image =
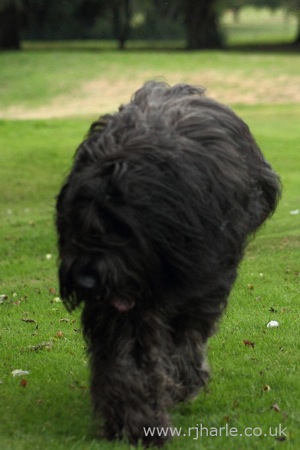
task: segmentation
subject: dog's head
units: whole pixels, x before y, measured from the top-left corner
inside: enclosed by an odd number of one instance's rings
[[[199,221],[194,209],[198,208],[197,198],[192,191],[186,189],[184,180],[186,173],[170,155],[165,155],[143,148],[140,153],[133,152],[120,156],[104,158],[101,164],[86,165],[72,172],[57,200],[57,226],[59,234],[60,265],[59,276],[62,297],[69,308],[73,308],[82,301],[95,301],[112,306],[120,312],[125,312],[133,308],[137,303],[144,307],[152,305],[171,286],[179,285],[188,276],[192,278],[196,265],[195,249],[203,244],[203,233],[199,228]]]
[[[171,290],[192,289],[230,267],[235,267],[241,256],[246,236],[257,228],[275,208],[279,191],[278,179],[262,156],[246,125],[229,109],[205,97],[202,90],[182,85],[170,88],[162,83],[150,83],[136,93],[132,101],[113,116],[105,116],[93,125],[87,138],[78,149],[73,168],[57,199],[57,226],[59,237],[60,266],[59,273],[61,294],[70,310],[82,301],[90,302],[94,301],[126,313],[136,307],[150,308]]]

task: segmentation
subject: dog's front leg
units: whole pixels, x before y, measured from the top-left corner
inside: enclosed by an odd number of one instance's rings
[[[168,403],[168,391],[166,387],[166,378],[164,365],[161,359],[161,349],[156,343],[155,334],[159,333],[146,326],[140,327],[133,326],[129,321],[123,320],[117,324],[106,326],[110,331],[110,335],[101,329],[101,336],[90,342],[90,353],[92,373],[91,388],[92,402],[97,420],[104,419],[104,436],[108,439],[126,439],[132,444],[137,444],[140,440],[145,447],[151,445],[162,445],[169,437],[169,430],[170,422],[166,407]],[[115,335],[111,336],[111,329],[116,331]]]

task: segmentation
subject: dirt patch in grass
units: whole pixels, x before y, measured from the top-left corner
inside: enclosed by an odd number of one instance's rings
[[[189,74],[182,72],[167,74],[166,79],[170,84],[185,82],[206,87],[207,95],[227,104],[243,104],[298,103],[300,99],[300,76],[277,76],[268,77],[265,71],[257,71],[250,74],[240,72],[230,73],[205,70],[200,73]],[[164,79],[157,73],[139,72],[138,76],[133,79],[122,78],[112,81],[101,77],[82,84],[81,88],[70,94],[56,97],[48,104],[34,108],[29,108],[19,105],[12,106],[6,109],[0,109],[0,118],[25,119],[67,117],[86,115],[98,115],[116,110],[120,104],[128,102],[132,93],[136,90],[146,81],[152,79]]]

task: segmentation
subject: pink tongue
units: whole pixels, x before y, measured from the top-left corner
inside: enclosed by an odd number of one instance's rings
[[[120,312],[126,312],[133,308],[135,306],[135,302],[133,300],[122,298],[123,297],[114,296],[111,300],[111,304]]]

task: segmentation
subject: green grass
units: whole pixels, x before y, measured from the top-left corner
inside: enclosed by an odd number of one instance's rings
[[[241,14],[240,22],[234,24],[228,14],[222,19],[229,44],[235,46],[235,51],[228,56],[228,52],[185,52],[177,49],[184,49],[184,42],[128,42],[127,50],[122,52],[116,51],[116,42],[90,41],[50,42],[23,42],[24,52],[6,52],[0,54],[0,112],[14,108],[35,108],[57,100],[66,103],[74,98],[82,99],[87,94],[81,90],[84,84],[93,80],[110,80],[112,95],[115,86],[121,79],[124,84],[131,83],[136,79],[140,84],[140,79],[165,78],[169,80],[191,81],[198,84],[203,83],[203,71],[214,71],[218,76],[216,80],[212,79],[207,87],[220,87],[221,80],[225,81],[234,73],[245,80],[256,74],[257,80],[269,78],[275,82],[287,76],[299,77],[299,53],[290,48],[279,54],[263,51],[257,52],[248,50],[241,44],[284,43],[291,42],[296,32],[296,21],[292,16],[286,21],[281,10],[273,14],[266,10],[254,10],[246,7]],[[118,106],[120,100],[117,96],[116,103],[111,101],[111,108]],[[239,83],[236,81],[236,91],[239,92]],[[295,84],[295,92],[299,88]],[[294,79],[290,82],[295,83]]]
[[[137,78],[143,80],[155,78],[162,78],[189,81],[192,76],[193,83],[203,84],[203,73],[213,71],[217,78],[211,80],[207,87],[220,89],[221,79],[226,84],[233,74],[238,75],[242,80],[251,80],[251,74],[259,80],[270,79],[273,83],[287,76],[298,77],[299,55],[288,52],[280,55],[274,54],[235,52],[230,54],[230,59],[227,52],[189,52],[148,51],[136,52],[132,51],[122,52],[107,51],[102,53],[77,51],[67,52],[62,49],[48,52],[30,50],[20,53],[10,53],[0,54],[0,108],[3,112],[11,107],[33,108],[44,105],[63,96],[62,102],[66,103],[76,97],[83,98],[82,87],[86,82],[99,79],[111,81],[111,94],[115,100],[114,87],[121,80],[126,90],[126,83],[131,83]],[[235,88],[236,93],[242,92],[243,82],[239,85],[237,80]]]
[[[246,7],[241,10],[238,22],[234,22],[232,15],[229,11],[222,18],[221,23],[225,34],[227,45],[246,44],[264,44],[285,43],[292,42],[295,38],[297,31],[297,21],[295,16],[286,14],[286,12],[280,9],[272,12],[268,9],[263,8],[258,10],[250,7]]]
[[[54,211],[55,197],[72,161],[73,154],[94,116],[90,114],[83,116],[80,108],[74,117],[42,120],[0,120],[0,127],[0,293],[9,296],[0,306],[0,448],[5,450],[128,449],[126,444],[97,441],[94,437],[89,403],[87,362],[80,327],[80,311],[70,316],[61,304],[54,301],[58,294],[56,267],[57,254],[54,227]],[[242,450],[296,449],[300,447],[299,427],[300,417],[299,349],[300,263],[300,214],[291,215],[290,211],[300,209],[299,103],[242,105],[239,101],[233,108],[250,126],[267,158],[281,175],[284,191],[277,212],[250,243],[219,331],[210,341],[209,358],[213,376],[207,390],[192,403],[176,407],[172,413],[174,426],[182,427],[182,434],[199,424],[213,432],[213,427],[236,427],[239,435],[248,427],[262,430],[262,436],[225,436],[217,437],[204,435],[196,439],[196,430],[191,430],[191,435],[174,439],[166,449]],[[266,54],[234,52],[202,52],[128,51],[123,53],[107,50],[98,53],[87,49],[65,51],[60,47],[46,51],[29,49],[21,53],[0,53],[0,111],[15,105],[33,109],[43,104],[48,105],[63,92],[65,96],[100,74],[114,83],[134,77],[162,73],[167,80],[177,71],[185,82],[194,71],[208,70],[225,78],[232,73],[251,78],[259,69],[263,77],[271,80],[280,77],[297,81],[299,61],[298,54]],[[273,435],[279,424],[286,429],[287,439],[281,442],[268,435],[271,426]],[[21,383],[22,378],[14,378],[11,373],[15,369],[29,370],[30,374],[23,377],[28,383]],[[266,328],[269,320],[278,320],[279,328]],[[245,345],[244,341],[254,342],[254,347]],[[278,404],[279,412],[274,409],[273,404]],[[267,384],[272,390],[262,390]]]
[[[61,303],[53,303],[57,291],[56,268],[56,250],[53,220],[54,197],[69,166],[74,149],[86,130],[89,120],[68,119],[45,121],[2,121],[0,137],[1,159],[1,233],[2,239],[0,265],[1,292],[9,297],[0,307],[0,351],[2,363],[0,367],[0,447],[7,449],[120,449],[128,446],[94,441],[91,433],[88,388],[88,373],[78,313],[69,317]],[[250,125],[266,155],[282,176],[284,187],[283,197],[275,216],[250,244],[228,309],[221,324],[219,333],[211,340],[209,353],[212,370],[212,379],[207,392],[203,392],[194,403],[177,407],[173,413],[174,425],[183,428],[184,432],[200,423],[207,428],[228,426],[237,428],[241,434],[246,427],[260,427],[264,433],[280,425],[287,428],[287,441],[279,442],[273,437],[205,437],[205,429],[200,445],[205,449],[297,448],[300,443],[298,434],[300,405],[299,364],[299,293],[300,289],[299,260],[300,253],[299,216],[289,214],[290,210],[299,208],[299,177],[298,128],[299,106],[265,106],[257,107],[242,106],[235,108]],[[179,449],[197,449],[199,444],[194,431],[190,437],[177,438],[166,448]],[[13,378],[10,372],[15,369],[29,370],[26,387],[21,387],[19,378]],[[280,323],[279,329],[267,329],[266,324],[273,319]],[[244,339],[255,343],[254,348],[244,345]],[[276,412],[271,406],[278,403],[280,411]],[[271,391],[263,391],[263,385],[270,385]],[[50,348],[37,346],[46,342]],[[46,257],[47,253],[54,255],[49,261]],[[35,320],[28,323],[22,319]]]

